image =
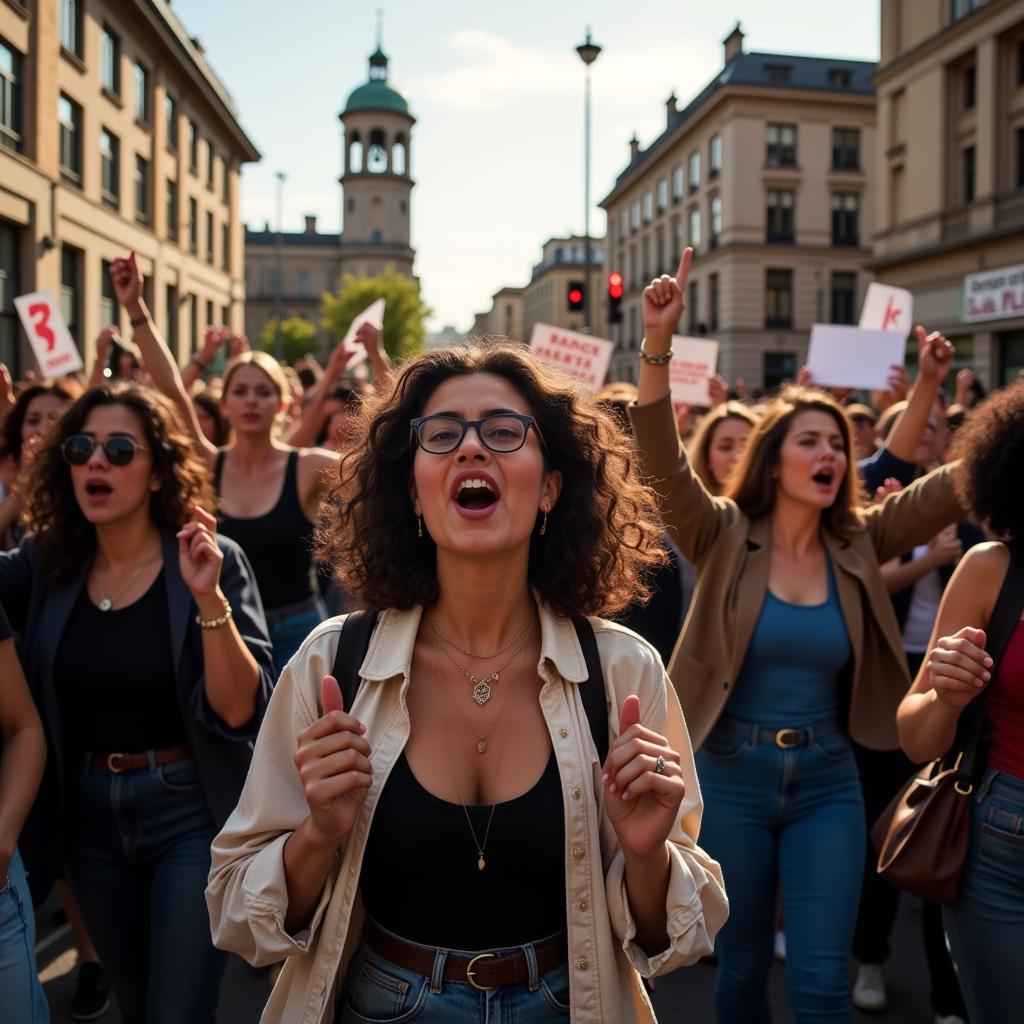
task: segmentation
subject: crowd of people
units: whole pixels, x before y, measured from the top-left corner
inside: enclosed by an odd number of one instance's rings
[[[716,1019],[767,1023],[772,956],[784,958],[792,1016],[802,1024],[887,1008],[885,964],[901,891],[879,875],[871,827],[921,764],[955,751],[968,710],[984,716],[984,758],[969,786],[971,841],[954,901],[923,905],[921,937],[937,1024],[1001,1024],[1015,1017],[1024,989],[1015,958],[1024,927],[1024,626],[994,658],[986,631],[1018,568],[1024,512],[1024,381],[986,396],[941,334],[915,330],[916,373],[894,366],[885,392],[821,387],[808,375],[769,394],[713,377],[706,408],[673,405],[668,368],[693,254],[687,249],[677,270],[646,287],[638,386],[614,382],[593,396],[509,338],[436,349],[392,367],[378,325],[359,328],[373,378],[350,372],[355,346],[288,367],[217,325],[181,368],[149,316],[134,255],[113,262],[111,282],[134,336],[103,330],[90,373],[53,381],[0,379],[0,1003],[18,1024],[50,1020],[34,960],[34,911],[56,883],[81,964],[71,1016],[98,1020],[115,997],[124,1024],[214,1022],[228,952],[275,969],[264,1022],[653,1022],[652,980],[703,958],[716,965]]]

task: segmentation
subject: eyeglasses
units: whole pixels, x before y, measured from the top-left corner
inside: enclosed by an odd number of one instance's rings
[[[112,435],[102,442],[101,447],[105,458],[111,466],[122,467],[131,463],[137,452],[150,452],[128,435]],[[61,445],[62,454],[66,463],[73,466],[85,465],[92,456],[97,446],[97,440],[89,434],[77,434],[69,437]]]
[[[448,454],[460,446],[468,430],[474,427],[483,445],[492,452],[505,454],[517,451],[524,446],[530,427],[534,429],[542,446],[548,450],[534,417],[510,412],[488,416],[478,420],[468,420],[442,415],[432,415],[410,419],[410,426],[420,447],[430,454]]]

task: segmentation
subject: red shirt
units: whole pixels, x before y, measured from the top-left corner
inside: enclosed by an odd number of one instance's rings
[[[993,768],[1024,781],[1024,620],[1020,621],[1010,639],[993,680],[986,704],[989,727],[989,763]]]

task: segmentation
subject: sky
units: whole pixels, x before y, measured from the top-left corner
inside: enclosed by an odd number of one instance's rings
[[[733,0],[720,6],[701,0],[590,0],[519,0],[514,4],[492,0],[296,0],[288,6],[266,0],[173,0],[173,8],[191,36],[198,36],[213,67],[234,98],[241,123],[262,154],[261,162],[243,167],[242,217],[252,227],[276,226],[276,172],[284,171],[283,230],[302,230],[304,214],[317,214],[320,230],[340,230],[342,135],[338,116],[351,90],[367,80],[368,58],[376,43],[377,10],[383,10],[383,47],[390,59],[389,82],[405,95],[417,120],[411,138],[412,240],[424,298],[434,312],[428,326],[468,329],[476,312],[489,310],[493,293],[505,285],[525,285],[548,237],[582,232],[584,221],[584,67],[575,51],[589,27],[602,52],[592,67],[591,233],[603,235],[606,215],[597,206],[628,162],[630,136],[635,132],[646,147],[665,127],[665,101],[674,90],[682,107],[722,68],[722,41],[739,20],[748,50],[878,60],[879,2],[870,0]]]

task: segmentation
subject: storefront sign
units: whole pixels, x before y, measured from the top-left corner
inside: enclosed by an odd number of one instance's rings
[[[1007,319],[1024,316],[1024,264],[968,275],[964,281],[962,321],[966,323],[998,319]]]

